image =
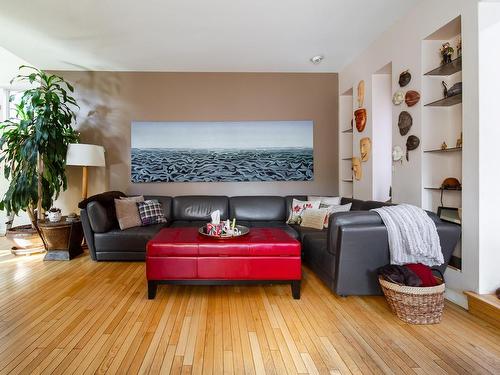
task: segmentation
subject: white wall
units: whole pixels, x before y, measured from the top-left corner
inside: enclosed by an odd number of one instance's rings
[[[479,3],[479,95],[480,99],[479,110],[479,169],[480,183],[479,188],[480,192],[479,209],[480,216],[479,237],[479,293],[493,293],[495,289],[500,287],[500,238],[498,234],[500,226],[500,218],[495,212],[500,205],[500,196],[499,192],[500,178],[498,159],[496,153],[499,148],[500,132],[500,123],[498,114],[500,81],[499,69],[500,65],[500,3]]]
[[[373,161],[372,165],[373,171],[373,200],[380,201],[386,201],[390,198],[389,193],[392,182],[392,157],[391,159],[392,143],[392,82],[390,74],[376,74],[372,76],[372,86],[373,90],[372,97],[373,103],[372,107],[373,113],[373,123],[372,152],[371,157]]]
[[[422,92],[422,41],[433,32],[460,15],[462,19],[462,39],[464,48],[463,63],[463,77],[464,85],[463,110],[464,145],[463,152],[463,236],[462,240],[463,252],[463,272],[446,271],[449,298],[466,307],[466,300],[461,291],[466,290],[479,290],[479,206],[479,151],[478,114],[478,0],[426,0],[419,3],[407,16],[402,18],[380,38],[344,69],[339,74],[339,89],[342,93],[361,79],[366,79],[387,63],[392,62],[392,93],[399,89],[398,80],[400,72],[409,69],[413,77],[411,83],[404,89]],[[393,174],[393,201],[404,202],[422,206],[422,146],[418,149],[410,153],[410,163],[396,164]],[[413,126],[410,133],[421,137],[422,121],[422,102],[408,110],[413,118]],[[393,144],[405,148],[405,138],[400,136],[397,126],[397,119],[402,108],[393,106]],[[371,108],[368,108],[369,131],[371,131]],[[372,90],[367,84],[367,91]]]

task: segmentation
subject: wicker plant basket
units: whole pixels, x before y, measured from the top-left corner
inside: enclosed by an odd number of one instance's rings
[[[389,282],[379,277],[380,284],[387,301],[392,311],[403,321],[412,324],[436,324],[441,322],[444,305],[444,301],[445,283],[441,278],[436,278],[440,284],[432,287],[412,287]]]

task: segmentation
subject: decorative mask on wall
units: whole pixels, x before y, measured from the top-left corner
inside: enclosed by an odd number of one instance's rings
[[[358,93],[358,108],[362,108],[364,103],[365,91],[365,82],[366,81],[362,80],[358,83],[358,89],[357,87]]]
[[[358,132],[363,132],[364,128],[365,130],[367,120],[367,116],[366,109],[362,108],[361,109],[357,109],[354,113],[355,117],[356,129],[357,127]]]
[[[400,87],[404,87],[408,85],[410,82],[412,77],[408,70],[402,72],[399,77],[399,83]]]
[[[404,101],[405,97],[403,91],[396,91],[398,92],[394,93],[392,101],[394,105],[399,105]]]
[[[405,102],[409,108],[415,105],[419,102],[420,98],[420,94],[416,91],[411,90],[407,92],[405,96]]]
[[[394,162],[401,162],[402,164],[404,154],[403,149],[398,145],[397,145],[393,147],[392,157]]]
[[[371,141],[369,137],[365,137],[365,138],[360,139],[360,147],[361,161],[364,162],[368,161],[371,150]]]
[[[354,178],[359,181],[362,177],[362,166],[360,158],[356,157],[353,157],[352,160],[352,169]]]
[[[413,121],[411,115],[406,111],[404,111],[400,113],[398,121],[398,126],[401,136],[405,136],[409,131],[411,129]]]
[[[420,143],[420,139],[416,136],[414,135],[410,135],[407,140],[406,145],[406,160],[409,161],[409,151],[412,151],[418,148]]]

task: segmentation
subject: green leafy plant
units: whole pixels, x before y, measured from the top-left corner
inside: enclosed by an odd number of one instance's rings
[[[35,209],[38,211],[38,219],[42,218],[43,210],[48,210],[61,191],[67,189],[67,182],[65,171],[67,149],[69,144],[78,142],[79,134],[71,127],[75,117],[74,110],[78,108],[76,101],[69,93],[73,93],[73,87],[62,78],[28,66],[21,66],[19,71],[28,70],[28,74],[19,74],[10,82],[29,82],[31,88],[23,92],[20,102],[15,107],[16,117],[0,124],[0,163],[4,164],[3,172],[5,177],[9,182],[8,190],[0,202],[0,209],[16,214],[20,211],[26,211],[32,223],[36,228],[37,217]]]

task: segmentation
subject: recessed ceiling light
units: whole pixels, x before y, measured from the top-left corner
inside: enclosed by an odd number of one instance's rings
[[[317,56],[313,56],[310,60],[313,64],[317,65],[317,64],[321,63],[324,58],[324,56],[322,55],[315,55]]]

